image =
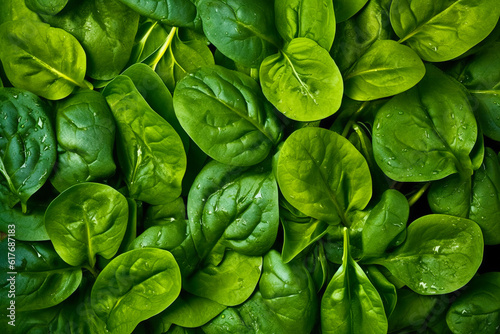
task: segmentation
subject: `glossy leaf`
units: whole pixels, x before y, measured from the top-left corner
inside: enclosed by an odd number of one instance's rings
[[[418,83],[423,77],[425,73],[425,68],[423,63],[415,52],[411,49],[394,41],[388,40],[379,40],[374,42],[371,46],[345,74],[344,78],[345,90],[346,95],[355,100],[366,101],[378,99],[398,94],[409,89]]]
[[[41,188],[48,178],[56,159],[56,145],[55,136],[49,118],[50,109],[47,104],[34,94],[26,91],[14,88],[0,88],[0,127],[0,169],[1,179],[17,201],[21,201],[25,213],[28,199]]]
[[[268,57],[262,63],[259,74],[263,92],[266,97],[282,114],[291,119],[299,121],[313,121],[325,118],[336,112],[340,107],[343,91],[343,84],[341,75],[336,65],[326,50],[310,39],[301,37],[294,39],[283,48],[279,53]]]
[[[56,131],[58,147],[57,167],[51,177],[51,183],[58,191],[62,191],[77,183],[89,181],[101,180],[111,176],[115,173],[116,166],[113,159],[113,150],[115,134],[115,122],[105,99],[98,93],[94,91],[80,91],[59,103],[57,107],[56,122]]]
[[[474,146],[477,136],[477,125],[468,98],[460,84],[429,64],[426,75],[418,85],[410,90],[393,98],[378,111],[374,124],[373,135],[373,149],[375,158],[379,166],[385,174],[396,181],[411,182],[420,182],[437,180],[458,172],[464,176],[470,176],[472,172],[472,164],[469,156]]]
[[[246,75],[217,66],[201,68],[191,75],[186,77],[177,84],[174,95],[174,106],[177,117],[184,129],[201,149],[212,158],[223,163],[241,166],[248,166],[256,164],[262,161],[281,137],[281,130],[279,122],[273,112],[272,106],[265,100],[256,82]]]
[[[0,29],[0,59],[3,64],[5,72],[9,80],[15,87],[28,90],[47,99],[56,100],[66,97],[77,87],[88,88],[84,83],[84,78],[86,70],[86,56],[82,47],[74,37],[61,29],[53,28],[46,24],[39,22],[23,20],[16,20],[3,24]],[[59,49],[64,49],[66,53],[60,54]]]
[[[226,249],[230,249],[249,256],[260,256],[269,250],[275,241],[278,229],[278,191],[276,182],[269,166],[258,166],[250,168],[229,166],[214,161],[207,164],[198,175],[193,184],[188,196],[187,209],[189,220],[189,226],[197,251],[201,258],[209,257],[206,261],[216,264],[221,260]]]
[[[142,15],[172,26],[191,26],[196,16],[196,8],[194,3],[188,0],[155,0],[151,1],[137,0],[118,0],[128,6],[136,12]]]
[[[335,16],[333,8],[333,2],[328,0],[285,0],[283,1],[276,1],[274,5],[276,25],[278,31],[283,39],[288,42],[298,37],[303,37],[308,38],[314,41],[329,52],[333,42],[335,34]]]
[[[373,260],[372,263],[376,263],[384,266],[397,278],[402,281],[412,290],[422,295],[443,294],[452,292],[462,287],[473,277],[482,261],[484,244],[481,230],[475,222],[467,219],[444,215],[427,215],[416,220],[407,228],[407,240],[393,252],[380,259]]]
[[[31,10],[39,14],[55,15],[61,11],[65,7],[69,0],[25,0],[26,6]]]
[[[381,299],[383,303],[385,312],[388,318],[392,313],[395,309],[398,298],[396,288],[383,274],[376,266],[368,266],[365,271],[370,281],[373,285],[380,295]]]
[[[284,237],[282,253],[283,262],[287,263],[297,256],[301,252],[309,246],[321,238],[327,233],[330,226],[328,223],[311,218],[309,222],[305,223],[299,223],[281,218],[281,220],[284,232]]]
[[[0,266],[1,272],[0,277],[2,282],[0,286],[5,293],[9,290],[13,278],[15,282],[15,310],[18,312],[42,309],[51,307],[60,303],[69,297],[78,287],[82,279],[82,272],[80,268],[76,267],[72,267],[63,262],[54,250],[51,244],[47,242],[31,243],[27,243],[15,240],[15,252],[14,267],[17,274],[12,274],[12,269],[7,261],[3,261]],[[7,247],[12,247],[12,239],[4,239],[0,244],[3,255],[13,251]],[[1,300],[1,308],[6,309],[9,305],[10,298],[6,298],[7,294]]]
[[[273,3],[266,0],[199,0],[197,3],[197,8],[203,23],[203,31],[211,43],[226,56],[231,59],[248,67],[257,68],[264,58],[275,52],[281,43],[278,32],[276,30],[274,22],[274,8]]]
[[[183,145],[179,136],[168,122],[152,110],[137,90],[131,79],[125,76],[119,76],[107,85],[103,93],[109,105],[117,123],[118,134],[117,138],[118,146],[118,157],[131,197],[154,205],[167,203],[178,197],[181,191],[181,183],[186,167],[186,157]]]
[[[2,3],[2,9],[0,12],[0,25],[5,22],[12,21],[20,19],[25,19],[35,21],[41,21],[38,15],[27,7],[24,0],[4,0]]]
[[[416,0],[393,0],[391,7],[391,23],[394,30],[400,38],[400,42],[405,42],[418,53],[423,60],[436,62],[449,60],[461,55],[486,37],[494,29],[500,14],[496,0],[460,0],[427,2],[423,3]]]
[[[0,202],[0,231],[1,231],[7,234],[9,225],[15,225],[16,234],[15,235],[16,240],[29,241],[42,241],[49,240],[49,237],[45,228],[44,217],[45,211],[50,201],[43,202],[39,201],[30,201],[30,205],[26,213],[23,213],[21,207],[16,207],[10,208],[6,202],[2,200]]]
[[[109,259],[114,256],[120,246],[126,230],[128,218],[128,204],[124,196],[109,186],[96,183],[81,183],[69,188],[52,201],[45,213],[45,226],[52,242],[59,256],[70,265],[77,266],[87,264],[94,268],[97,254]]]
[[[487,334],[493,334],[498,332],[498,326],[500,326],[500,273],[496,272],[491,272],[475,277],[470,283],[467,288],[457,299],[452,305],[448,311],[446,317],[447,324],[453,333],[460,334],[475,332]]]
[[[336,20],[340,23],[348,19],[354,15],[363,8],[363,7],[369,0],[333,0],[334,7]]]
[[[186,218],[186,209],[183,198],[180,197],[175,200],[166,204],[154,206],[149,206],[146,212],[144,223],[144,227],[158,226],[165,225],[171,222],[178,220],[182,220]]]
[[[105,80],[111,79],[118,75],[128,62],[134,42],[134,38],[138,28],[139,15],[128,8],[117,0],[90,0],[86,1],[71,1],[61,13],[55,16],[43,16],[44,20],[52,26],[66,30],[80,42],[87,55],[87,75],[94,79]]]
[[[321,128],[306,128],[295,131],[288,139],[281,150],[278,163],[278,181],[284,197],[294,206],[302,212],[319,220],[325,221],[331,224],[349,224],[347,217],[348,213],[365,208],[371,197],[371,179],[369,170],[365,159],[346,139],[335,133]]]
[[[229,250],[222,261],[217,266],[210,264],[202,268],[194,274],[183,283],[183,288],[190,293],[194,295],[209,299],[225,306],[234,306],[240,304],[249,298],[253,292],[259,281],[262,269],[262,257],[258,256],[249,256],[240,254]]]
[[[344,251],[342,264],[329,283],[322,298],[321,305],[321,324],[322,332],[326,334],[331,333],[386,333],[388,325],[383,303],[379,294],[359,265],[352,258],[349,251],[349,231],[344,227]]]
[[[173,256],[166,250],[144,248],[130,251],[120,255],[111,261],[101,272],[97,278],[91,292],[91,304],[94,311],[105,323],[108,330],[112,333],[131,333],[139,323],[159,313],[168,307],[179,295],[181,288],[181,274]]]

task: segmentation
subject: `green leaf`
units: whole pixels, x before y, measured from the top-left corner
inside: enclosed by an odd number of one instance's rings
[[[268,57],[262,63],[259,74],[264,95],[282,114],[291,119],[299,121],[313,121],[325,118],[336,112],[340,107],[343,91],[343,84],[341,75],[336,65],[326,50],[310,39],[301,37],[294,39],[289,43],[278,53]]]
[[[26,204],[29,198],[43,186],[52,170],[56,159],[56,145],[55,136],[49,118],[50,109],[47,104],[34,94],[26,91],[14,88],[0,88],[0,95],[0,141],[0,181],[5,180],[8,188],[16,200],[20,200],[23,208],[23,212],[26,212]]]
[[[172,305],[163,312],[151,320],[157,328],[159,322],[165,325],[172,324],[184,327],[193,328],[199,327],[211,320],[224,310],[227,307],[209,299],[185,293],[180,295]]]
[[[257,68],[264,58],[275,52],[281,43],[278,32],[276,31],[274,20],[275,19],[273,2],[265,0],[199,0],[197,3],[197,8],[203,23],[203,31],[211,43],[226,56],[231,59],[248,67]]]
[[[407,182],[421,182],[438,180],[455,173],[467,176],[472,175],[472,165],[469,155],[474,147],[477,136],[477,125],[467,96],[460,84],[431,65],[427,65],[427,74],[418,85],[412,89],[393,98],[379,110],[374,121],[373,138],[373,149],[375,158],[379,166],[385,174],[396,181]]]
[[[281,220],[284,232],[284,238],[282,252],[282,258],[285,263],[287,263],[293,259],[305,249],[312,244],[323,237],[331,227],[328,223],[311,218],[308,223],[299,223],[281,218]]]
[[[314,41],[326,50],[329,51],[333,43],[335,34],[335,16],[332,1],[326,0],[285,0],[283,1],[276,1],[274,5],[276,26],[278,31],[283,39],[288,42],[298,37],[305,37]]]
[[[167,203],[177,198],[181,192],[181,184],[186,168],[186,156],[182,142],[179,136],[168,122],[152,110],[136,88],[130,78],[125,76],[119,76],[106,86],[103,92],[117,123],[118,132],[117,136],[118,152],[118,157],[131,197],[155,205]]]
[[[104,179],[111,176],[115,173],[116,166],[113,159],[113,150],[115,135],[115,122],[106,101],[102,95],[94,91],[84,90],[72,95],[57,105],[56,124],[56,131],[58,146],[57,167],[51,176],[51,183],[58,191],[62,191],[77,183]]]
[[[144,248],[130,251],[120,255],[111,261],[103,270],[97,278],[91,292],[91,304],[94,311],[106,324],[107,329],[112,333],[131,333],[141,321],[148,319],[166,309],[179,295],[181,288],[181,274],[173,256],[168,251],[157,249]]]
[[[151,1],[133,0],[118,0],[128,6],[136,12],[144,16],[166,24],[172,26],[183,27],[188,26],[192,26],[196,16],[196,8],[194,3],[188,0],[155,0]]]
[[[416,220],[407,228],[407,240],[393,252],[382,258],[373,260],[372,263],[383,265],[398,279],[405,283],[412,290],[422,295],[443,294],[452,292],[462,287],[474,276],[482,261],[484,244],[481,230],[475,222],[467,219],[444,215],[427,215]]]
[[[258,256],[248,256],[231,251],[227,251],[223,260],[217,265],[210,264],[197,271],[193,275],[183,282],[183,288],[190,293],[197,296],[209,299],[225,306],[234,306],[242,303],[250,297],[258,283],[262,269],[262,257]]]
[[[87,75],[94,79],[105,80],[111,79],[118,75],[128,62],[132,49],[135,35],[138,29],[139,15],[116,0],[88,0],[84,1],[71,1],[62,12],[55,16],[43,16],[44,21],[55,27],[63,29],[75,37],[81,44],[87,55]]]
[[[500,14],[496,0],[443,0],[422,3],[417,0],[393,0],[391,7],[391,23],[394,30],[400,38],[400,43],[405,42],[418,53],[423,60],[434,62],[450,60],[461,55],[485,38],[494,29]]]
[[[39,14],[55,15],[61,11],[65,7],[69,0],[25,0],[26,7],[35,12]]]
[[[344,75],[345,89],[345,94],[355,100],[366,101],[378,99],[398,94],[409,89],[418,83],[423,77],[425,73],[425,66],[416,53],[411,49],[407,47],[390,40],[377,40],[371,46]]]
[[[107,185],[95,183],[81,183],[67,189],[51,202],[45,213],[45,226],[52,242],[59,256],[70,265],[77,266],[88,264],[93,268],[96,260],[96,255],[100,255],[107,259],[112,258],[118,251],[126,230],[128,218],[128,203],[124,196],[117,191]]]
[[[333,277],[327,287],[321,302],[321,322],[322,332],[326,334],[331,333],[387,333],[387,329],[388,325],[383,303],[379,294],[362,269],[352,258],[349,250],[350,246],[348,229],[344,227],[344,251],[342,264]]]
[[[280,153],[278,164],[278,180],[282,193],[287,200],[300,211],[314,218],[333,224],[343,223],[349,225],[348,214],[356,210],[361,210],[365,208],[371,197],[372,190],[370,173],[366,161],[348,140],[333,132],[319,128],[304,128],[294,132],[286,141]]]
[[[468,285],[466,290],[457,298],[448,311],[446,318],[447,323],[452,332],[458,334],[472,333],[474,332],[488,334],[493,334],[498,332],[498,327],[500,324],[500,273],[496,272],[491,272],[475,277]]]
[[[77,87],[88,88],[84,83],[84,78],[86,70],[86,55],[81,45],[73,36],[61,29],[53,28],[46,24],[40,22],[24,20],[17,20],[4,23],[0,28],[0,59],[3,64],[5,72],[9,80],[15,87],[28,90],[42,97],[52,100],[62,99],[67,96]],[[60,50],[66,50],[61,54]]]
[[[9,205],[2,200],[0,203],[0,230],[8,235],[9,225],[15,225],[15,236],[16,240],[29,241],[44,241],[50,239],[45,228],[44,217],[45,211],[50,201],[30,201],[30,205],[26,213],[23,213],[21,207],[16,207],[10,208]],[[1,186],[2,190],[8,190]]]
[[[260,256],[269,250],[275,241],[279,225],[278,208],[278,188],[270,166],[257,166],[249,168],[224,165],[213,160],[206,165],[196,178],[189,193],[187,207],[189,226],[197,251],[201,258],[210,257],[204,261],[216,264],[221,260],[226,249],[231,249],[239,253],[251,256]]]
[[[369,1],[367,0],[334,0],[333,3],[334,4],[335,16],[338,23],[342,22],[348,19],[354,15],[362,9],[364,5]]]
[[[380,295],[381,299],[383,303],[385,312],[387,317],[389,317],[395,309],[398,298],[396,288],[382,273],[376,266],[368,266],[365,271],[370,281],[373,285]],[[389,327],[390,325],[390,319],[389,321]]]
[[[70,296],[78,287],[82,279],[82,272],[80,268],[76,267],[72,267],[63,262],[49,242],[28,243],[6,238],[0,244],[3,254],[11,253],[15,254],[15,263],[13,266],[17,274],[12,274],[12,269],[7,261],[3,261],[0,267],[1,289],[5,294],[0,303],[1,307],[5,310],[9,305],[10,298],[7,298],[7,292],[11,288],[11,283],[14,279],[15,293],[15,310],[19,312],[35,310],[46,308],[59,304]]]
[[[207,155],[220,162],[231,165],[246,166],[257,164],[267,157],[272,147],[277,144],[281,136],[281,127],[272,107],[265,99],[255,81],[244,74],[217,66],[201,67],[191,75],[187,76],[177,84],[174,94],[174,108],[180,123],[193,140]]]

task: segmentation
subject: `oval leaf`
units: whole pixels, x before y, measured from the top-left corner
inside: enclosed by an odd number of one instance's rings
[[[307,38],[295,38],[277,54],[270,56],[264,60],[260,68],[260,78],[263,92],[267,99],[282,113],[287,117],[299,121],[313,121],[325,118],[336,112],[340,107],[343,91],[343,84],[341,75],[335,63],[326,50],[313,41]]]

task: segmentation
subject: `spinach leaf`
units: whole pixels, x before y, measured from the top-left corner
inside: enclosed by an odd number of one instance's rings
[[[106,86],[103,92],[117,123],[118,133],[118,158],[128,186],[130,197],[155,205],[170,202],[179,196],[181,192],[181,183],[186,167],[186,157],[182,142],[179,136],[172,127],[163,118],[153,111],[140,94],[134,85],[131,79],[125,76],[119,76]]]
[[[176,30],[168,48],[156,67],[156,71],[170,91],[174,91],[176,84],[189,73],[196,71],[199,68],[205,66],[214,65],[214,56],[205,42],[196,39],[182,40],[179,35],[179,30]]]
[[[201,67],[191,75],[187,76],[177,84],[174,94],[174,109],[180,123],[191,138],[204,152],[214,159],[223,163],[232,165],[245,166],[255,165],[265,159],[273,146],[277,144],[281,136],[281,127],[272,107],[265,99],[255,81],[246,75],[217,66]]]
[[[193,240],[190,234],[187,221],[183,220],[174,220],[165,223],[160,226],[153,226],[147,229],[132,242],[128,248],[132,249],[147,248],[145,247],[165,249],[171,252],[179,266],[182,276],[187,277],[196,270],[200,259],[197,254]]]
[[[310,276],[303,264],[295,261],[287,264],[283,263],[280,256],[276,251],[272,250],[264,257],[262,277],[259,282],[259,290],[247,301],[239,306],[227,308],[213,320],[201,328],[207,334],[232,333],[257,333],[261,334],[268,333],[284,334],[289,333],[306,334],[312,331],[318,310],[314,285]]]
[[[140,322],[149,318],[166,309],[179,295],[181,288],[181,274],[173,256],[168,251],[157,249],[144,248],[130,251],[122,254],[112,260],[103,270],[97,278],[91,292],[91,304],[94,311],[105,323],[108,330],[112,333],[131,333]]]
[[[61,304],[53,307],[38,310],[22,312],[17,313],[16,316],[23,319],[23,321],[16,324],[14,333],[33,334],[37,334],[48,333],[51,324],[57,317],[59,313]]]
[[[295,38],[300,37],[308,38],[314,41],[326,50],[329,51],[333,43],[335,34],[335,22],[334,5],[332,1],[326,0],[285,0],[283,1],[276,1],[274,5],[276,26],[279,33],[286,42],[289,42]]]
[[[156,329],[160,326],[165,327],[170,324],[174,324],[183,327],[194,328],[202,326],[222,312],[227,307],[209,299],[185,293],[181,293],[181,294],[170,307],[152,319],[152,321]]]
[[[480,1],[476,0],[441,0],[433,2],[422,3],[416,0],[392,0],[390,13],[392,27],[400,39],[400,43],[405,42],[418,53],[423,60],[434,62],[449,60],[461,55],[486,37],[494,29],[500,14],[499,9],[495,0]]]
[[[182,220],[186,218],[186,210],[183,198],[179,197],[173,201],[166,204],[153,206],[149,206],[146,212],[144,223],[144,227],[147,228],[153,226],[160,226],[169,224],[171,222],[178,220]]]
[[[57,105],[56,124],[56,131],[58,147],[57,165],[51,177],[51,183],[58,191],[62,191],[77,183],[104,179],[111,176],[115,173],[116,166],[113,159],[113,150],[115,134],[115,123],[113,117],[104,97],[95,91],[85,90],[72,95]]]
[[[382,300],[379,294],[362,269],[352,258],[349,251],[350,245],[348,228],[343,228],[344,242],[344,252],[341,266],[330,281],[322,298],[321,305],[321,325],[323,333],[386,333],[388,327],[387,320]]]
[[[124,196],[117,191],[107,185],[95,183],[82,183],[73,186],[61,193],[48,207],[45,214],[45,226],[52,242],[59,256],[70,265],[78,266],[88,263],[92,269],[95,264],[97,254],[109,259],[115,255],[119,248],[126,230],[128,218],[128,203]]]
[[[192,26],[196,16],[196,8],[194,2],[187,0],[156,0],[152,1],[134,0],[118,0],[129,7],[141,15],[172,26]]]
[[[451,306],[446,316],[446,320],[449,327],[454,333],[461,334],[475,332],[479,332],[487,334],[492,334],[498,332],[498,327],[500,323],[500,273],[496,272],[490,272],[474,278],[463,292]]]
[[[259,281],[262,269],[262,257],[258,256],[248,256],[232,251],[226,251],[223,261],[216,265],[209,264],[197,271],[193,275],[183,282],[183,288],[187,291],[194,295],[212,300],[222,305],[229,306],[234,306],[242,303],[251,296]]]
[[[313,41],[307,38],[300,37],[294,39],[289,43],[278,53],[267,57],[262,63],[259,73],[263,92],[267,99],[283,114],[287,117],[299,121],[313,121],[325,118],[336,112],[340,107],[343,91],[343,84],[341,75],[335,63],[331,58],[326,50]]]
[[[444,215],[427,215],[416,220],[408,227],[406,241],[393,252],[383,257],[366,262],[383,265],[398,279],[405,283],[412,290],[423,295],[442,294],[454,291],[465,285],[474,275],[481,264],[484,245],[481,230],[475,222],[462,218]]]
[[[66,97],[77,87],[87,88],[84,79],[86,68],[86,55],[80,43],[70,34],[63,30],[51,27],[47,24],[40,22],[25,20],[16,20],[0,25],[0,59],[3,64],[5,72],[9,80],[15,87],[28,90],[47,99],[56,100]],[[65,50],[64,54],[58,50]]]
[[[33,21],[41,21],[38,15],[26,6],[25,0],[4,0],[1,5],[0,16],[0,25],[5,22],[17,20],[21,19],[25,19]]]
[[[499,59],[500,49],[500,42],[497,42],[471,57],[466,59],[465,64],[462,69],[456,77],[469,91],[472,96],[472,103],[475,108],[476,119],[485,135],[497,141],[500,141],[500,63]]]
[[[199,0],[197,3],[197,8],[203,23],[203,30],[209,41],[226,56],[231,59],[248,67],[258,68],[264,58],[275,52],[281,43],[278,32],[276,30],[274,22],[274,9],[273,2],[265,0]]]
[[[230,166],[212,161],[199,173],[192,186],[188,196],[187,209],[189,220],[189,230],[193,237],[197,252],[201,258],[210,257],[204,260],[208,263],[218,264],[224,255],[225,249],[231,249],[239,253],[250,256],[260,256],[269,250],[275,241],[279,225],[278,208],[278,191],[276,181],[270,167],[262,164],[251,168]]]
[[[87,0],[85,1],[71,1],[57,16],[43,16],[44,21],[55,27],[61,28],[73,35],[81,44],[87,55],[88,71],[87,75],[94,79],[105,80],[111,79],[120,73],[129,60],[140,16],[116,0]]]
[[[370,0],[366,6],[356,15],[346,21],[337,24],[336,37],[330,52],[337,65],[342,73],[349,69],[366,51],[376,40],[383,40],[392,39],[394,33],[390,24],[389,11],[392,0]]]
[[[394,284],[389,281],[379,269],[377,266],[368,266],[365,270],[367,276],[379,294],[383,303],[385,312],[388,318],[393,312],[395,308],[397,303],[398,297]],[[391,325],[389,319],[389,326]]]
[[[342,22],[348,19],[354,15],[363,8],[363,7],[369,0],[336,0],[333,2],[335,13],[335,17],[338,23]]]
[[[15,267],[17,274],[12,274],[8,261],[3,261],[0,265],[1,272],[0,274],[1,282],[0,287],[5,293],[9,290],[11,279],[15,280],[15,302],[16,311],[22,312],[47,308],[59,304],[70,296],[78,287],[82,279],[82,272],[80,268],[76,267],[71,267],[64,263],[54,250],[53,246],[48,242],[29,243],[16,240],[14,244],[11,238],[1,240],[0,245],[3,255],[12,252],[12,247],[15,247]],[[1,305],[2,309],[6,309],[10,299],[6,298],[1,298]]]
[[[377,40],[368,49],[345,74],[344,78],[345,86],[345,94],[355,100],[365,101],[378,99],[398,94],[409,89],[418,83],[423,77],[425,73],[425,66],[415,52],[411,49],[394,41],[388,40]]]
[[[278,164],[278,180],[280,188],[285,198],[300,211],[319,220],[325,221],[331,224],[341,224],[350,225],[348,215],[354,211],[364,209],[370,200],[372,191],[370,172],[364,158],[347,139],[331,131],[319,128],[304,128],[294,132],[286,141],[280,153]]]
[[[61,11],[65,7],[69,0],[25,0],[26,7],[35,12],[39,14],[55,15]]]
[[[378,165],[386,175],[395,180],[406,182],[420,182],[437,180],[458,172],[465,177],[469,177],[472,173],[472,163],[469,156],[474,146],[477,136],[477,125],[467,96],[460,84],[431,65],[427,65],[426,74],[420,83],[412,89],[393,98],[378,111],[375,119],[373,133],[373,147],[374,155]]]
[[[50,109],[47,104],[34,94],[26,91],[14,88],[0,88],[0,137],[0,173],[6,182],[8,188],[17,202],[21,200],[22,210],[26,214],[28,199],[41,188],[48,178],[56,159],[56,145],[55,136],[49,118]]]

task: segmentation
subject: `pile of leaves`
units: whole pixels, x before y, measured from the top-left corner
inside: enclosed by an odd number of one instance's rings
[[[15,303],[15,325],[2,326],[12,333],[295,333],[498,333],[500,322],[500,277],[498,261],[491,256],[500,242],[500,36],[498,0],[153,0],[3,0],[0,5],[0,228],[2,232],[1,293],[2,322],[13,321],[8,307]],[[489,267],[480,264],[489,256]]]

